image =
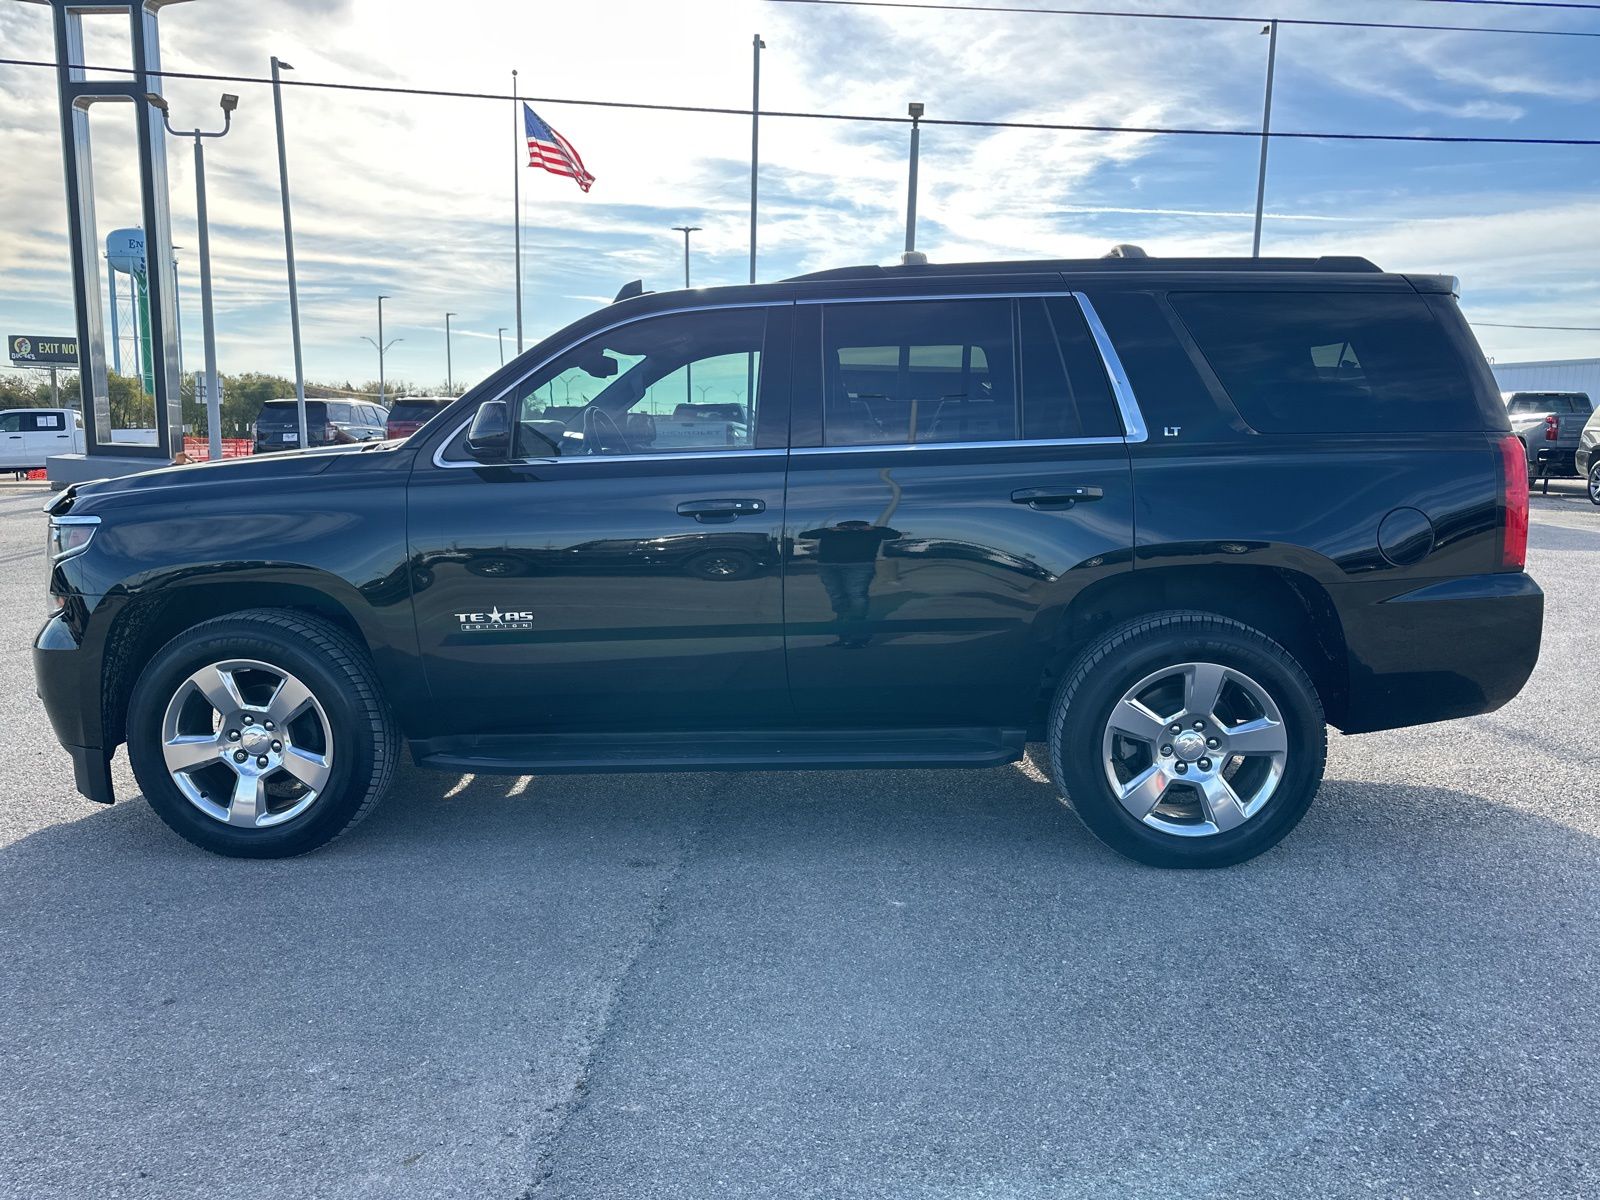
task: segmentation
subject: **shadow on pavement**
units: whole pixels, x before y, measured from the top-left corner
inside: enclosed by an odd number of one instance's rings
[[[0,850],[5,962],[0,1178],[19,1194],[457,1196],[862,1196],[1542,1195],[1580,1194],[1596,1176],[1588,1135],[1595,1090],[1595,839],[1467,792],[1329,781],[1302,828],[1262,860],[1220,873],[1167,873],[1131,865],[1097,845],[1040,781],[1010,767],[989,772],[552,777],[518,782],[405,772],[388,804],[329,850],[287,863],[236,863],[190,849],[134,797]]]

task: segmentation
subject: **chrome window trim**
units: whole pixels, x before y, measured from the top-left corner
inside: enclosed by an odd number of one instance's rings
[[[691,313],[750,308],[792,307],[794,300],[775,299],[683,306],[634,315],[602,327],[565,344],[530,368],[501,391],[485,400],[506,400],[529,378],[568,351],[589,340],[624,326],[659,317]],[[489,465],[475,461],[453,462],[443,459],[442,455],[473,419],[469,416],[440,443],[432,457],[433,464],[442,469],[479,468]],[[587,456],[612,461],[645,460],[667,457],[688,457],[668,451],[649,455]],[[514,465],[582,460],[554,458],[523,458],[493,465]],[[720,453],[748,453],[747,449],[717,452]]]
[[[799,299],[796,305],[818,305],[852,303],[937,301],[994,299],[998,300],[1071,297],[1076,301],[1087,323],[1112,390],[1125,430],[1125,437],[1111,440],[1141,443],[1148,440],[1148,431],[1129,379],[1108,333],[1088,297],[1080,291],[1065,290],[1010,291],[907,295],[902,294]],[[1096,439],[1080,439],[1038,444],[1083,444]],[[972,445],[1026,444],[1018,442],[1003,443],[966,443]]]
[[[1070,439],[1032,439],[1022,440],[869,444],[794,448],[789,453],[796,455],[812,455],[846,453],[929,451],[966,449],[991,450],[1036,447],[1055,447],[1105,445],[1124,445],[1127,439],[1120,436],[1102,436]]]
[[[657,317],[718,310],[830,304],[1070,297],[1076,301],[1088,326],[1113,393],[1125,431],[1125,436],[994,441],[880,444],[789,448],[740,448],[725,450],[517,459],[495,464],[445,460],[442,455],[471,423],[471,415],[441,441],[432,456],[433,466],[443,469],[481,469],[488,466],[543,465],[596,461],[609,462],[652,461],[796,454],[898,452],[911,450],[980,449],[1144,443],[1149,435],[1133,389],[1114,344],[1087,295],[1079,291],[1067,290],[1013,291],[823,297],[681,306],[628,317],[579,337],[551,353],[490,399],[506,399],[531,376],[581,343],[621,327]]]

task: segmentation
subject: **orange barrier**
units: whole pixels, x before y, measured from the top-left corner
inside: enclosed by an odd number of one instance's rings
[[[250,456],[253,452],[253,440],[246,438],[223,438],[222,443],[222,455],[224,459]],[[195,437],[185,437],[183,446],[184,452],[192,462],[208,461],[209,457],[209,444],[207,438]],[[41,469],[28,471],[26,478],[30,481],[44,481],[47,477],[46,471]]]

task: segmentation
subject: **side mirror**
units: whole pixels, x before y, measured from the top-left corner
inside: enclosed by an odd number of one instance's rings
[[[469,428],[464,447],[468,455],[481,461],[503,461],[509,457],[511,442],[509,411],[506,402],[502,400],[491,400],[480,405]]]

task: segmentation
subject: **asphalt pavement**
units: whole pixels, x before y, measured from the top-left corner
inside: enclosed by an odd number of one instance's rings
[[[0,483],[0,1195],[42,1197],[961,1197],[1575,1197],[1600,1195],[1594,1116],[1600,1108],[1600,724],[1600,515],[1569,482],[1534,500],[1530,569],[1548,593],[1544,657],[1524,694],[1498,714],[1333,742],[1323,792],[1299,830],[1262,859],[1218,873],[1166,873],[1121,860],[1089,837],[1030,762],[991,771],[477,778],[404,770],[386,806],[328,850],[284,863],[207,856],[171,834],[143,802],[119,752],[115,807],[81,801],[34,695],[27,647],[44,614],[42,485]]]

